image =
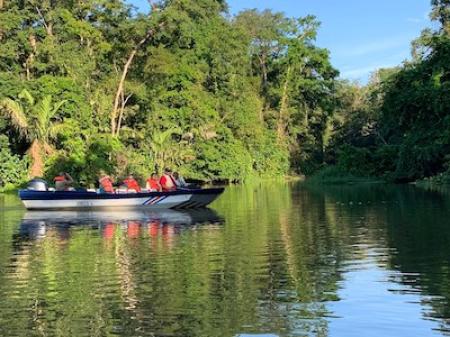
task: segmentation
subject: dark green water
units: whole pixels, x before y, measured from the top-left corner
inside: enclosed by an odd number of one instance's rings
[[[450,336],[450,195],[443,191],[429,191],[407,186],[381,186],[316,188],[285,184],[230,187],[209,211],[185,213],[179,212],[25,213],[15,195],[0,196],[0,336],[337,336],[341,337],[362,336]]]

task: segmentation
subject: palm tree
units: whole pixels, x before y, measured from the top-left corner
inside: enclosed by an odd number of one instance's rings
[[[52,140],[55,138],[58,128],[62,125],[54,123],[55,116],[67,100],[64,100],[54,103],[51,95],[47,95],[41,100],[37,102],[30,92],[24,89],[19,95],[17,100],[6,98],[0,101],[0,112],[9,118],[13,127],[17,129],[21,136],[25,138],[30,144],[28,152],[32,160],[30,172],[31,177],[42,176],[44,169],[44,162],[43,158],[44,154],[49,154],[53,151]]]
[[[152,134],[150,143],[150,147],[153,153],[156,166],[160,170],[169,163],[169,158],[173,155],[172,140],[172,135],[181,133],[181,129],[177,127],[173,127],[163,131],[155,130]]]

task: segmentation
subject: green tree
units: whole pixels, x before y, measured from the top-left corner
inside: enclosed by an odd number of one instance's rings
[[[59,128],[62,125],[55,122],[58,113],[66,101],[53,102],[51,96],[46,96],[38,102],[27,90],[23,90],[16,101],[7,97],[1,101],[1,111],[10,119],[11,123],[26,140],[30,144],[28,151],[32,160],[32,164],[30,170],[31,177],[38,177],[43,175],[44,163],[43,155],[52,153],[54,149],[52,143],[56,136]]]
[[[9,146],[10,146],[8,138],[4,135],[0,135],[0,190],[6,187],[9,185],[14,186],[21,183],[25,181],[27,177],[27,160],[11,153]]]

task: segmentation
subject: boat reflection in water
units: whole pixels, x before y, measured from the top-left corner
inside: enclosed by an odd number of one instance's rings
[[[70,239],[72,230],[86,229],[95,230],[105,239],[112,239],[119,229],[129,238],[137,238],[143,236],[148,236],[152,237],[161,236],[169,236],[180,233],[184,230],[195,229],[201,226],[216,226],[223,223],[223,219],[214,211],[210,209],[199,209],[197,210],[185,210],[181,211],[169,210],[159,210],[147,211],[141,210],[119,211],[60,211],[56,212],[48,211],[30,211],[26,212],[22,219],[17,239],[22,240],[37,240],[42,239],[50,234],[55,235],[62,240]]]

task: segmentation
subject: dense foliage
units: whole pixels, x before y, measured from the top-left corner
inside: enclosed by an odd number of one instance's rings
[[[433,0],[431,18],[436,21],[438,27],[434,30],[426,29],[419,38],[413,42],[412,60],[396,68],[379,70],[366,87],[346,86],[340,89],[339,100],[343,107],[342,113],[338,109],[334,115],[338,125],[331,147],[327,149],[328,153],[328,163],[335,164],[342,170],[358,175],[367,176],[381,176],[393,181],[407,182],[447,172],[450,168],[450,25],[450,2],[446,0]]]
[[[216,0],[166,0],[155,3],[148,14],[139,13],[122,0],[52,1],[24,1],[0,1],[0,132],[6,135],[11,145],[4,152],[29,161],[29,176],[51,176],[62,170],[68,171],[84,185],[92,184],[101,169],[119,176],[132,172],[143,178],[165,166],[174,167],[187,177],[204,180],[242,181],[251,176],[276,177],[292,173],[309,175],[332,165],[322,176],[327,177],[342,173],[355,177],[379,177],[404,182],[444,173],[449,170],[450,118],[450,37],[448,0],[433,0],[431,16],[438,26],[435,30],[427,29],[413,44],[413,59],[396,68],[378,70],[366,87],[338,80],[327,50],[316,47],[315,40],[319,23],[314,17],[292,18],[269,11],[248,10],[230,17],[225,2]]]
[[[23,159],[18,156],[11,153],[9,145],[10,145],[7,137],[3,135],[0,135],[0,191],[6,188],[13,187],[15,184],[20,183],[25,181],[27,176],[27,159],[23,157]]]
[[[52,175],[61,170],[66,170],[83,183],[92,184],[101,168],[120,176],[132,171],[142,177],[165,166],[175,167],[188,177],[206,180],[242,180],[251,176],[281,176],[291,171],[312,171],[322,160],[324,145],[323,132],[331,115],[336,72],[330,64],[328,52],[314,45],[318,23],[314,17],[290,18],[278,13],[249,10],[230,18],[225,2],[214,0],[167,0],[156,3],[149,14],[139,14],[122,0],[54,1],[11,1],[0,2],[0,94],[2,117],[0,131],[9,137],[14,153],[21,155],[28,154],[31,159],[30,176]]]

